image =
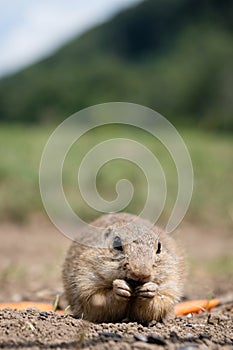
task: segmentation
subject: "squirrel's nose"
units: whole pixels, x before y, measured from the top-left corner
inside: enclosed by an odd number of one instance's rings
[[[142,270],[138,271],[131,272],[129,278],[135,281],[144,282],[146,282],[150,280],[151,274],[150,272],[145,270],[146,271],[140,271]]]

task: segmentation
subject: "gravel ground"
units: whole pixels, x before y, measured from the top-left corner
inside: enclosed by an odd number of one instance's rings
[[[0,311],[0,320],[1,324],[0,333],[0,348],[9,349],[17,348],[30,349],[77,349],[81,348],[86,349],[142,349],[177,349],[181,350],[202,349],[233,349],[233,304],[229,303],[220,307],[217,307],[210,312],[205,312],[191,317],[187,317],[180,316],[160,323],[152,322],[147,326],[135,323],[95,324],[78,319],[73,318],[72,315],[58,315],[53,312],[46,313],[31,309],[23,311],[19,311],[7,309]]]
[[[52,312],[46,313],[35,310],[18,311],[8,309],[0,310],[0,348],[7,349],[107,349],[115,350],[122,349],[177,349],[181,350],[202,349],[233,349],[233,302],[229,303],[215,308],[210,312],[206,312],[190,317],[179,317],[159,323],[152,323],[146,326],[135,323],[101,324],[94,324],[74,318],[70,315],[60,315]],[[0,251],[0,302],[27,300],[53,302],[55,294],[62,291],[61,276],[61,266],[70,241],[57,232],[52,225],[40,217],[35,217],[31,221],[21,225],[12,223],[0,223],[1,240]],[[204,299],[211,295],[217,297],[227,295],[233,301],[233,294],[232,255],[233,241],[232,230],[214,227],[208,228],[185,224],[179,229],[178,236],[185,247],[190,267],[185,290],[185,299]]]

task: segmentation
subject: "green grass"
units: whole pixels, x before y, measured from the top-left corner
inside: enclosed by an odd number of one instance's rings
[[[13,125],[0,125],[0,219],[5,220],[24,220],[32,213],[44,210],[40,196],[38,180],[39,176],[38,171],[43,148],[54,127],[48,126],[24,127]],[[233,183],[233,140],[231,135],[205,133],[200,130],[178,129],[187,144],[192,159],[195,176],[193,198],[186,219],[202,221],[214,224],[231,224],[233,215],[232,187]],[[86,153],[96,144],[109,138],[118,137],[132,138],[143,144],[156,154],[165,172],[168,188],[168,196],[165,209],[162,216],[162,220],[166,220],[174,204],[176,196],[177,182],[176,170],[169,154],[160,143],[155,141],[150,135],[132,128],[124,128],[117,126],[115,128],[103,127],[97,129],[82,137],[79,142],[74,145],[68,155],[64,165],[64,190],[71,205],[80,216],[86,219],[92,219],[100,214],[87,206],[82,199],[77,188],[77,175],[78,165]],[[106,199],[114,199],[116,195],[115,184],[120,178],[127,178],[133,183],[135,190],[133,199],[126,211],[137,213],[143,208],[147,192],[146,179],[142,171],[133,164],[124,160],[115,160],[103,166],[97,177],[97,187],[101,195]]]
[[[14,282],[19,281],[26,281],[28,275],[26,266],[21,265],[21,266],[12,263],[4,267],[1,267],[0,274],[0,281],[1,285],[2,285],[13,282],[11,281],[13,280]]]
[[[195,271],[201,271],[205,270],[210,276],[217,275],[227,274],[230,276],[232,275],[233,265],[233,260],[232,256],[227,255],[223,255],[218,257],[214,259],[197,259],[193,258],[189,259],[188,264],[189,262],[189,269],[190,275]]]
[[[24,219],[33,211],[41,210],[42,204],[40,197],[38,181],[38,172],[41,154],[44,145],[50,133],[49,129],[43,128],[29,128],[17,126],[1,126],[0,131],[0,199],[0,217],[3,219],[13,219],[20,220]]]

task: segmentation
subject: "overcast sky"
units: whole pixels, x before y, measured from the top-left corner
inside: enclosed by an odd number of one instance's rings
[[[75,35],[83,32],[93,26],[103,21],[122,8],[131,6],[142,0],[0,0],[0,76],[16,71],[25,66],[36,61],[52,52],[67,40]]]

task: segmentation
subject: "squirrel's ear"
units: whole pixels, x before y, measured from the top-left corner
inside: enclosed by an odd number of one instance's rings
[[[112,226],[108,226],[104,233],[104,237],[107,238],[109,237],[112,232]]]
[[[119,236],[115,236],[113,242],[113,247],[114,249],[119,251],[123,251],[123,248],[121,238]]]
[[[160,254],[161,252],[161,250],[162,246],[160,241],[158,241],[157,245],[157,249],[156,254]]]

